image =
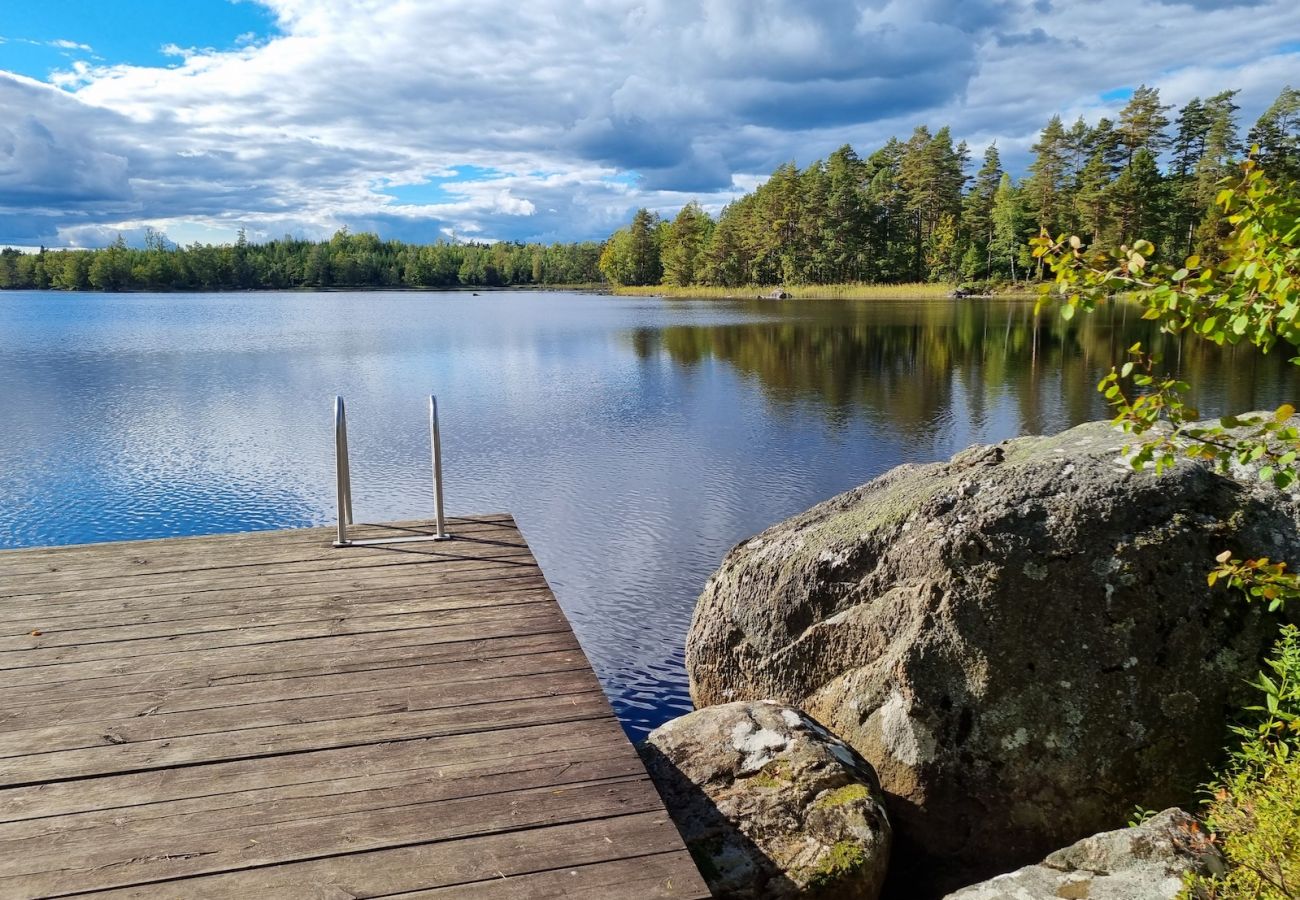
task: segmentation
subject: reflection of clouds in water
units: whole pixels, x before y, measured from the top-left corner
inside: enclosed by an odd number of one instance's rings
[[[1054,430],[1104,413],[1093,387],[1102,367],[1132,342],[1131,324],[1094,316],[1084,327],[1045,321],[1034,341],[1025,304],[881,303],[696,303],[538,294],[341,294],[90,296],[7,295],[0,304],[0,372],[8,430],[0,452],[0,544],[24,545],[326,523],[333,518],[332,396],[347,397],[356,510],[361,520],[379,521],[431,515],[426,393],[439,393],[449,513],[514,512],[626,725],[638,733],[687,703],[681,646],[695,598],[726,550],[748,535],[902,462],[939,458],[976,441],[994,441],[1030,429]],[[1283,359],[1233,358],[1238,379],[1227,382],[1214,354],[1185,353],[1194,381],[1236,406],[1277,404],[1296,384]]]

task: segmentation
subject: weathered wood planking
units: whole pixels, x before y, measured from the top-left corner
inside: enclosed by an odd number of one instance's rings
[[[332,528],[0,551],[0,898],[83,896],[337,898],[392,896],[454,898],[706,898],[706,889],[512,518],[498,514],[451,521],[456,540],[334,550]],[[432,525],[420,522],[355,528],[355,538],[432,533]]]

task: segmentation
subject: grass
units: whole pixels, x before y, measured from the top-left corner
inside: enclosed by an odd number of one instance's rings
[[[950,284],[934,283],[892,284],[847,283],[826,285],[791,286],[783,288],[796,299],[887,299],[946,298],[954,286]],[[751,299],[769,294],[778,287],[751,285],[735,287],[699,286],[677,287],[669,285],[629,287],[620,286],[612,289],[615,294],[629,296],[659,296],[686,299]]]

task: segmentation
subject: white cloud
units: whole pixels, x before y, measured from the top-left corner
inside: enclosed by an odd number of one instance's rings
[[[1052,112],[1095,118],[1118,110],[1100,95],[1142,82],[1158,85],[1172,102],[1237,86],[1247,126],[1293,74],[1300,31],[1290,0],[1264,0],[1247,9],[1096,1],[1081,15],[1076,3],[1015,0],[552,0],[521,5],[498,0],[450,0],[437,4],[367,0],[266,0],[280,33],[223,51],[169,47],[176,60],[165,66],[73,64],[46,84],[0,76],[0,242],[56,242],[62,233],[83,240],[148,223],[203,234],[327,234],[341,225],[377,228],[391,236],[428,240],[445,233],[549,239],[602,236],[639,204],[670,211],[696,195],[714,210],[783,161],[809,162],[848,140],[864,152],[920,123],[949,124],[978,150],[994,138],[1015,165]],[[480,180],[444,186],[447,197],[429,203],[397,202],[381,186],[437,182],[464,165],[491,171]]]

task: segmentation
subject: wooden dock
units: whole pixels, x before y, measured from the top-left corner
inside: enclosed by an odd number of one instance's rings
[[[0,551],[0,897],[276,898],[443,897],[488,898],[702,898],[710,896],[519,531],[509,515],[450,520],[455,540],[333,550],[331,528]],[[434,533],[428,523],[356,527],[354,538]]]

